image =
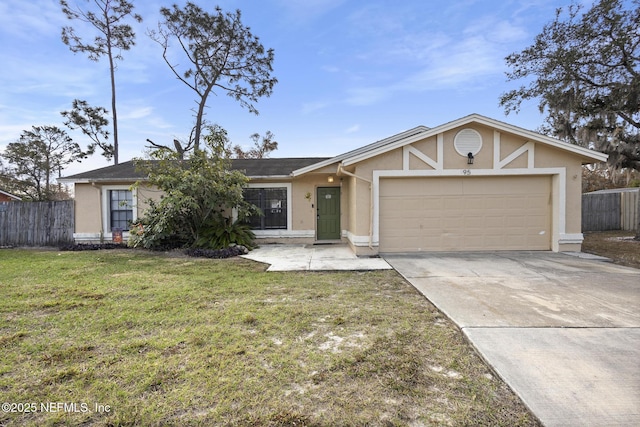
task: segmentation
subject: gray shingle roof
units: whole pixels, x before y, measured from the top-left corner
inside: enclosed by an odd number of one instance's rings
[[[232,159],[232,169],[241,170],[249,177],[280,177],[289,176],[292,171],[309,166],[313,164],[327,160],[328,158],[323,157],[321,158],[277,158],[255,159]],[[135,169],[134,161],[127,161],[117,165],[109,166],[61,178],[57,181],[68,182],[97,181],[134,181],[146,178],[145,174]]]

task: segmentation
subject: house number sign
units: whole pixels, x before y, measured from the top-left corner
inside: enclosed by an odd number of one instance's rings
[[[330,194],[326,194],[325,197],[325,199],[331,199],[332,197],[332,195]]]
[[[463,175],[467,176],[470,175],[471,175],[471,170],[469,169],[466,169],[462,170]]]

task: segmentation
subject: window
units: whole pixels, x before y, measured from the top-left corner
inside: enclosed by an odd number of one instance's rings
[[[110,231],[117,229],[128,231],[130,224],[133,220],[133,198],[132,191],[128,190],[109,190],[109,198],[110,202],[109,209],[109,219]]]
[[[283,229],[287,229],[287,187],[274,187],[272,188],[246,188],[244,191],[244,197],[246,201],[253,204],[259,208],[264,215],[254,215],[248,218],[247,221],[252,229],[260,230]]]

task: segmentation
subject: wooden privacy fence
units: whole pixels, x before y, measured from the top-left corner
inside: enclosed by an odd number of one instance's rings
[[[636,230],[638,226],[638,197],[640,197],[640,191],[636,189],[625,189],[621,190],[609,190],[583,194],[582,199],[582,231],[632,230]]]
[[[65,201],[27,202],[0,202],[0,246],[57,246],[74,243],[74,200]]]

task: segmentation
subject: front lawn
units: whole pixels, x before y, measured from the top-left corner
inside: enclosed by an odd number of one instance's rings
[[[79,252],[0,250],[0,395],[3,402],[0,425],[229,425],[233,426],[436,425],[539,425],[519,400],[492,372],[463,339],[461,332],[394,271],[322,273],[266,273],[264,265],[237,258],[224,260],[194,259],[133,250]]]

